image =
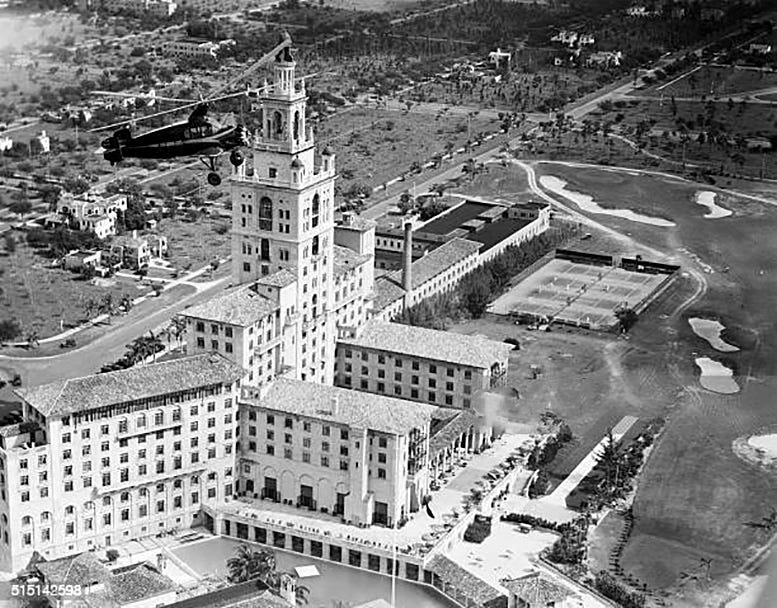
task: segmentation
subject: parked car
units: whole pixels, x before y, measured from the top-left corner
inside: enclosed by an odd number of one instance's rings
[[[513,346],[513,350],[520,350],[520,344],[518,340],[514,338],[510,337],[507,338],[502,341]]]

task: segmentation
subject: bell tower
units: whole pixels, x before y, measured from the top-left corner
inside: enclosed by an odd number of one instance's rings
[[[232,178],[231,191],[233,224],[232,237],[232,259],[233,281],[237,284],[271,281],[282,270],[296,277],[296,291],[293,302],[282,303],[281,317],[284,321],[283,364],[293,368],[292,377],[331,384],[334,376],[334,347],[336,336],[333,311],[334,203],[335,157],[328,148],[317,158],[313,134],[306,121],[306,96],[304,84],[296,78],[296,63],[287,46],[274,58],[272,83],[265,86],[256,106],[258,128],[253,135],[252,151],[253,161],[237,167]]]

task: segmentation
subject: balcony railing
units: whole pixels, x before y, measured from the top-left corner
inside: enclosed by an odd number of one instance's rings
[[[312,497],[308,496],[303,496],[301,495],[297,497],[296,506],[299,508],[307,508],[312,511],[315,511],[317,508],[317,502]]]
[[[276,489],[266,488],[261,489],[260,498],[265,499],[271,500],[275,502],[280,502],[281,498],[280,494]]]

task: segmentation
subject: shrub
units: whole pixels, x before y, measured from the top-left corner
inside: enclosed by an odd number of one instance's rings
[[[106,553],[106,558],[107,558],[109,562],[114,562],[118,560],[119,556],[119,551],[116,549],[109,549]]]
[[[473,521],[466,530],[463,538],[465,541],[475,543],[480,543],[491,534],[491,519],[492,518],[480,515],[476,515]]]

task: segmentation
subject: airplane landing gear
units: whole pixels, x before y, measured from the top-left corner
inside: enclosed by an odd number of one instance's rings
[[[244,160],[243,156],[241,152],[237,150],[233,150],[230,155],[230,162],[233,166],[237,167],[243,164]]]
[[[216,187],[221,184],[222,180],[218,173],[212,172],[207,174],[207,180],[210,185]]]

